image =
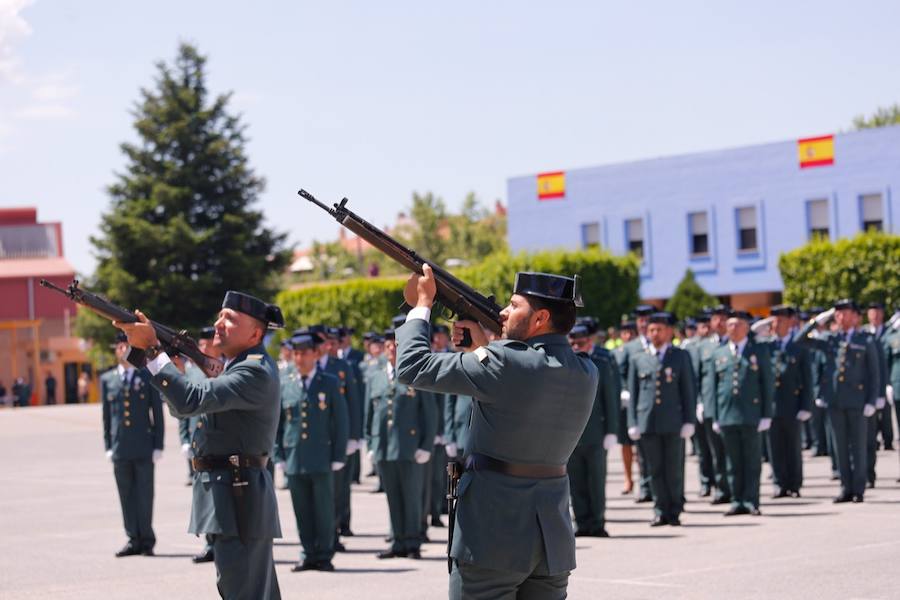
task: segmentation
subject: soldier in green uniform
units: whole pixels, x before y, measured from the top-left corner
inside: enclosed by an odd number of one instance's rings
[[[863,502],[867,473],[866,441],[867,437],[867,419],[874,417],[876,401],[880,390],[879,354],[871,337],[858,329],[859,317],[858,306],[851,300],[843,299],[836,302],[833,308],[818,315],[798,333],[798,343],[820,350],[826,356],[821,395],[826,406],[833,433],[841,484],[841,493],[834,499],[834,503]],[[820,333],[812,338],[817,323],[824,324],[833,317],[837,326],[836,331]]]
[[[359,433],[361,437],[352,445],[356,448],[347,458],[350,480],[354,483],[361,484],[361,459],[362,429],[365,419],[363,401],[365,394],[365,385],[362,373],[362,364],[365,358],[363,352],[352,346],[352,336],[356,330],[352,328],[344,326],[339,328],[340,333],[338,353],[338,357],[347,362],[353,372],[356,383],[357,390],[356,394],[359,399],[356,418],[360,424]],[[348,522],[341,522],[341,529],[345,531],[345,535],[352,535]]]
[[[630,495],[633,490],[633,473],[634,449],[635,443],[627,436],[627,404],[621,397],[618,416],[617,440],[620,445],[623,464],[624,487],[621,491],[621,495]],[[624,346],[638,335],[634,320],[625,320],[620,325],[620,333],[619,344],[611,352],[616,362],[617,370],[620,375],[620,389],[626,384],[621,377],[621,371],[628,359]]]
[[[761,433],[769,429],[773,410],[774,379],[768,345],[755,343],[749,336],[751,316],[744,311],[733,311],[727,322],[728,342],[713,352],[711,361],[714,366],[713,392],[716,400],[711,417],[714,431],[721,434],[725,450],[729,483],[732,495],[731,505],[725,516],[745,514],[759,516],[759,494],[762,452]]]
[[[202,415],[191,444],[196,455],[193,462],[195,472],[190,533],[212,534],[218,591],[224,599],[279,599],[280,595],[272,555],[273,538],[281,536],[276,499],[271,475],[266,467],[273,447],[280,413],[279,382],[276,364],[266,353],[263,341],[267,328],[284,327],[280,308],[243,293],[228,291],[215,324],[214,348],[226,358],[226,367],[221,375],[197,385],[180,373],[160,346],[154,330],[144,315],[137,310],[138,323],[113,323],[128,334],[129,343],[144,350],[149,360],[147,367],[153,375],[151,382],[163,395],[172,413],[179,417]]]
[[[318,570],[334,571],[332,560],[334,553],[334,495],[333,472],[344,468],[349,427],[349,418],[345,401],[340,392],[340,381],[335,377],[316,368],[320,338],[312,335],[301,335],[291,339],[295,369],[289,376],[281,380],[281,403],[282,409],[275,441],[275,453],[283,462],[302,547],[300,560],[292,571]]]
[[[809,350],[796,342],[794,338],[797,332],[793,327],[796,310],[789,305],[777,305],[772,307],[770,313],[773,317],[773,336],[764,342],[769,343],[774,379],[774,411],[768,437],[769,451],[775,488],[773,498],[799,497],[803,479],[801,440],[801,423],[808,421],[812,416],[814,388],[813,384],[811,358]]]
[[[162,456],[165,426],[160,396],[149,384],[150,374],[144,369],[136,369],[125,360],[129,350],[127,338],[120,332],[114,345],[118,366],[100,377],[104,442],[107,457],[112,461],[125,529],[129,542],[115,554],[119,557],[141,554],[152,557],[156,539],[152,526],[154,488],[154,464]]]
[[[664,525],[680,526],[680,515],[684,507],[684,441],[693,436],[696,400],[695,382],[690,355],[685,351],[672,345],[674,317],[668,312],[656,312],[650,318],[647,334],[650,345],[645,352],[636,354],[630,358],[628,386],[631,398],[628,413],[629,437],[642,446],[651,480],[655,515],[650,524],[654,527]]]
[[[698,395],[696,414],[697,420],[703,429],[710,451],[709,456],[713,469],[713,479],[711,483],[715,489],[712,504],[729,504],[731,500],[731,489],[728,482],[725,449],[721,435],[712,428],[713,419],[704,416],[714,414],[716,402],[714,387],[716,373],[713,358],[713,353],[727,342],[726,322],[730,313],[730,308],[724,305],[718,305],[709,309],[709,335],[695,348],[697,369]]]
[[[885,388],[888,382],[888,370],[883,338],[887,330],[884,325],[884,307],[882,303],[874,302],[868,305],[867,310],[868,324],[863,330],[872,337],[878,356],[880,382],[876,400],[876,412],[875,416],[867,420],[867,487],[871,488],[875,487],[876,473],[877,450],[880,445],[877,434],[881,433],[885,447],[892,449],[893,434],[890,419],[890,406],[886,403]],[[886,420],[887,428],[882,426]],[[886,429],[891,432],[885,434]]]
[[[652,305],[637,305],[634,311],[637,336],[629,342],[622,345],[615,354],[621,378],[621,400],[626,412],[631,400],[630,391],[627,384],[631,357],[646,351],[650,344],[646,334],[650,316],[657,310]],[[640,445],[636,445],[639,471],[639,485],[637,503],[653,501],[652,492],[650,486],[650,479],[646,464],[646,458]],[[627,431],[627,412],[622,428]],[[629,439],[627,435],[622,437]]]
[[[590,357],[599,372],[599,384],[588,422],[567,464],[571,493],[571,502],[576,525],[575,536],[610,537],[605,528],[607,465],[607,451],[616,444],[620,401],[620,382],[616,363],[610,352],[596,345],[594,339],[596,331],[590,322],[576,325],[567,335],[573,351],[583,353]]]
[[[396,367],[397,349],[391,330],[385,344],[386,361],[380,363],[381,367],[368,375],[367,392],[372,412],[367,424],[367,435],[370,459],[376,462],[387,499],[391,525],[392,548],[377,555],[379,559],[406,557],[416,559],[421,558],[423,499],[425,480],[425,465],[430,460],[436,429],[436,403],[433,395],[400,382],[397,377]]]
[[[706,429],[701,421],[697,424],[692,440],[695,451],[698,457],[698,470],[700,486],[699,491],[699,497],[709,497],[715,484],[715,473],[712,450]],[[686,340],[681,344],[680,348],[688,352],[691,358],[692,368],[695,378],[695,390],[700,391],[700,376],[701,345],[710,334],[710,314],[705,310],[693,318],[696,325],[696,335]]]
[[[412,308],[406,324],[398,330],[398,379],[404,383],[436,392],[463,394],[475,397],[465,474],[460,478],[452,549],[453,567],[450,579],[450,598],[565,598],[569,573],[575,566],[575,540],[568,508],[569,488],[566,465],[588,421],[596,396],[598,373],[590,358],[574,354],[565,337],[575,323],[576,307],[582,306],[578,279],[540,273],[518,273],[510,303],[501,313],[505,339],[489,342],[485,332],[476,322],[460,321],[454,325],[453,340],[458,347],[467,328],[474,344],[466,351],[452,354],[430,352],[429,319],[437,287],[431,268],[425,264],[423,276],[412,274],[403,295]]]

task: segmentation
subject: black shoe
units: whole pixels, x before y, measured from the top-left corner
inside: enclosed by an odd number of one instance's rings
[[[423,533],[421,537],[422,537],[422,543],[431,543],[431,541],[427,534],[428,533]]]
[[[404,558],[408,556],[408,552],[396,552],[392,550],[388,550],[377,554],[377,558],[381,559]]]
[[[794,490],[790,492],[791,497],[794,498],[800,498],[801,496],[800,492],[798,490]]]
[[[836,481],[840,480],[840,478],[839,474],[835,474],[833,472],[830,480],[832,481]]]
[[[610,537],[607,531],[603,528],[596,530],[588,534],[591,537],[607,538]]]
[[[709,497],[711,494],[711,488],[708,486],[702,486],[699,493],[699,497]]]
[[[867,489],[871,489],[875,488],[875,481],[868,481],[866,487]]]
[[[791,495],[789,491],[784,489],[781,489],[774,493],[772,497],[774,499],[786,498],[791,496],[789,495]]]
[[[407,557],[411,559],[419,560],[422,558],[420,550],[412,550],[407,553]]]
[[[724,516],[729,516],[744,515],[749,514],[752,512],[744,506],[733,506],[726,512]]]
[[[337,552],[346,552],[346,548],[341,542],[337,541],[334,545],[334,550]]]
[[[833,503],[837,504],[838,503],[843,503],[850,502],[853,498],[854,497],[850,494],[841,494],[833,499]]]
[[[746,512],[752,516],[761,516],[761,512],[759,508],[757,507],[753,507]]]
[[[153,548],[145,548],[140,551],[141,556],[154,556],[154,552]]]
[[[317,570],[317,564],[310,560],[305,560],[301,563],[298,563],[293,566],[291,570],[293,572],[300,572],[310,570]]]
[[[130,543],[128,543],[120,550],[115,553],[115,557],[120,557],[131,556],[141,554],[141,551],[137,547]]]
[[[203,563],[210,562],[214,561],[214,552],[211,547],[204,552],[195,556],[191,559],[193,563],[198,564]]]
[[[674,526],[676,527],[681,526],[680,518],[676,517],[671,517],[668,519],[668,523],[670,526]]]
[[[721,496],[719,497],[714,499],[710,504],[715,505],[730,504],[731,500],[730,496]]]
[[[643,495],[636,499],[636,503],[645,503],[652,502],[652,499],[653,500],[651,495]]]
[[[864,499],[863,495],[854,495],[852,498],[852,502],[855,503],[863,503]]]
[[[185,484],[186,487],[190,487],[194,484],[193,483],[192,479],[190,479],[186,481]]]
[[[435,516],[431,518],[430,525],[433,527],[441,528],[445,527],[445,526],[441,520],[440,517]]]
[[[660,516],[655,516],[650,523],[650,527],[655,527],[664,526],[669,524],[668,520],[664,517]]]
[[[345,537],[353,537],[354,533],[348,528],[342,528],[339,533],[340,536]]]
[[[884,448],[887,451],[893,451],[894,449],[894,448],[893,444],[886,444]]]
[[[588,537],[592,535],[588,530],[577,530],[574,534],[575,537]]]
[[[336,569],[333,564],[330,560],[320,561],[320,562],[316,563],[315,568],[317,570],[327,572],[332,572]]]

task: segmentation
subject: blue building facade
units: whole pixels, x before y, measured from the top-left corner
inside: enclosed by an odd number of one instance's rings
[[[620,255],[632,250],[642,256],[640,296],[648,301],[668,299],[688,267],[708,293],[728,298],[736,308],[761,308],[776,299],[783,286],[778,267],[779,254],[801,246],[817,234],[836,240],[871,228],[894,233],[900,232],[900,126],[834,135],[832,165],[801,168],[798,140],[733,149],[565,171],[565,192],[562,197],[540,200],[538,174],[508,180],[508,238],[512,251],[533,251],[560,248],[574,249],[597,245]]]

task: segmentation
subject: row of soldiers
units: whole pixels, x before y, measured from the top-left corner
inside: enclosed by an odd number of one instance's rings
[[[637,449],[640,479],[637,502],[654,502],[652,526],[679,525],[684,503],[685,442],[690,439],[699,457],[700,495],[727,507],[726,516],[759,513],[761,463],[764,457],[771,463],[776,498],[799,497],[802,484],[802,427],[812,421],[816,446],[832,456],[834,477],[841,480],[841,491],[834,502],[863,502],[865,486],[875,486],[876,433],[881,429],[886,447],[892,439],[890,413],[894,391],[900,383],[900,332],[885,322],[884,307],[878,303],[867,306],[868,326],[861,328],[861,309],[852,300],[839,300],[829,311],[817,310],[811,320],[789,305],[772,306],[770,318],[761,320],[723,305],[709,308],[696,318],[696,334],[678,342],[673,316],[648,305],[637,306],[633,320],[622,325],[624,344],[610,352],[596,343],[598,328],[594,319],[581,318],[568,336],[573,349],[588,354],[600,371],[600,384],[591,418],[568,465],[577,535],[604,537],[606,454],[617,442],[621,444],[626,478],[624,493],[631,493],[631,460]]]

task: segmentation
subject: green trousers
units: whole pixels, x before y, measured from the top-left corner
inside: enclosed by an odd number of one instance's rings
[[[238,537],[215,535],[213,544],[214,552],[214,561],[217,573],[217,586],[220,596],[225,600],[281,600],[280,591],[274,567],[273,552],[273,542],[271,538],[254,538],[242,543]]]
[[[769,453],[773,474],[774,483],[777,491],[799,491],[802,485],[803,476],[802,467],[801,423],[794,417],[774,417],[768,434]]]
[[[300,560],[313,562],[330,561],[334,554],[334,510],[333,477],[332,472],[315,474],[287,475],[287,480],[302,548]]]
[[[721,434],[715,432],[712,428],[713,420],[708,418],[703,421],[702,427],[704,430],[710,453],[710,460],[712,464],[715,489],[715,499],[731,498],[731,489],[728,482],[726,453],[725,448]]]
[[[422,541],[421,529],[423,502],[423,491],[425,467],[412,461],[379,461],[378,468],[387,498],[393,539],[392,550],[396,552],[406,552],[420,549]]]
[[[862,409],[847,409],[829,408],[828,412],[833,431],[835,452],[841,481],[842,495],[864,495],[867,475],[867,449],[868,419],[863,416]]]
[[[576,529],[579,533],[593,534],[598,533],[605,528],[605,519],[606,497],[605,491],[607,475],[607,453],[602,444],[591,444],[576,447],[566,465],[569,478],[572,507],[575,519]]]
[[[152,525],[153,502],[154,496],[154,464],[150,458],[138,460],[116,460],[113,464],[115,478],[122,512],[124,528],[131,544],[142,550],[152,549],[155,545],[156,540]]]
[[[668,434],[647,433],[642,435],[638,443],[643,447],[643,451],[646,458],[654,504],[655,515],[667,518],[675,518],[679,517],[684,507],[684,443],[678,433]]]
[[[762,445],[761,438],[756,426],[748,425],[721,426],[722,438],[725,450],[728,479],[732,494],[731,507],[742,506],[747,509],[759,508],[760,480],[761,473]]]

